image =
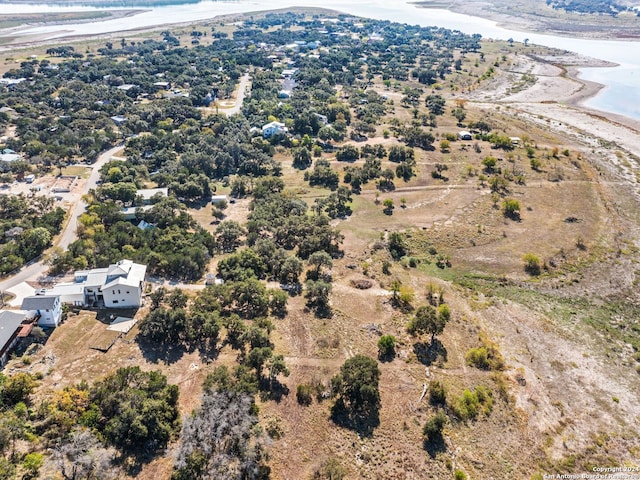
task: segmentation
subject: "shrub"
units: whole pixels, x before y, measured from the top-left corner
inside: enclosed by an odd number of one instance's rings
[[[431,381],[429,384],[429,402],[433,405],[446,405],[446,390],[444,386],[441,382],[437,381]]]
[[[313,480],[343,480],[345,477],[347,472],[340,464],[337,459],[333,458],[328,458],[322,465],[319,469],[315,471],[312,477]]]
[[[442,442],[442,431],[447,421],[446,415],[441,411],[438,412],[426,422],[423,428],[423,433],[426,442],[433,443]]]
[[[454,473],[454,479],[457,480],[467,480],[468,477],[467,476],[462,470],[456,469]]]
[[[296,392],[296,397],[299,404],[307,406],[312,403],[313,391],[313,387],[307,384],[298,384]]]
[[[504,358],[502,356],[496,345],[483,341],[483,345],[477,348],[470,349],[465,356],[466,362],[469,366],[474,366],[477,368],[485,370],[503,370],[505,366]]]
[[[481,386],[477,386],[473,392],[467,389],[463,392],[461,396],[457,398],[451,406],[453,412],[460,420],[465,421],[476,418],[481,412],[487,415],[491,412],[493,405],[493,393],[488,388]]]
[[[515,199],[505,199],[502,204],[503,210],[505,216],[516,220],[520,219],[520,214],[521,206],[519,201]]]
[[[378,352],[379,358],[391,358],[395,356],[395,344],[396,338],[392,335],[384,335],[379,338],[378,344]]]
[[[528,253],[523,256],[523,260],[525,263],[524,267],[525,271],[531,275],[535,276],[540,275],[542,268],[542,263],[539,257],[532,253]]]

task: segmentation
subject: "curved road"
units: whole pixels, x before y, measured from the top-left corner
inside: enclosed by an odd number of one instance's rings
[[[81,192],[76,197],[69,209],[69,218],[58,238],[54,244],[66,250],[70,244],[76,239],[77,221],[78,216],[82,214],[86,208],[86,204],[82,198],[91,189],[95,189],[99,178],[99,171],[102,166],[109,161],[116,152],[124,147],[120,145],[103,152],[92,166],[92,171]],[[42,261],[38,261],[24,267],[14,275],[0,281],[0,292],[3,292],[23,282],[36,279],[46,271],[46,267]]]

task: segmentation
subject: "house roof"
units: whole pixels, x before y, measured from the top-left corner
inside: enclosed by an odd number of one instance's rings
[[[22,309],[27,311],[40,310],[49,310],[53,309],[57,301],[59,304],[59,296],[37,295],[36,296],[24,297],[21,307]]]
[[[85,281],[83,282],[85,287],[101,287],[106,281],[108,268],[102,268],[100,269],[95,269],[89,271]]]
[[[128,262],[129,267],[126,276],[119,276],[104,284],[103,289],[111,288],[119,285],[123,286],[138,287],[142,281],[144,281],[147,266],[134,263],[129,260],[124,260],[117,263]]]
[[[163,196],[168,196],[168,188],[164,188],[142,189],[138,190],[137,192],[137,196],[141,196],[145,200],[149,200],[155,195],[159,193]]]
[[[47,292],[48,295],[70,296],[77,295],[84,295],[84,284],[80,283],[62,283],[55,285],[51,290],[50,288]]]
[[[129,260],[120,260],[115,264],[109,265],[107,275],[110,276],[117,276],[128,275],[132,267],[133,262]]]
[[[140,209],[142,212],[146,212],[152,209],[154,205],[145,205],[143,206],[138,206],[123,208],[121,212],[122,214],[126,216],[131,215],[135,215],[136,214],[136,210]]]
[[[26,316],[26,312],[22,311],[11,311],[7,310],[5,311],[0,311],[0,350],[4,349],[19,328],[21,328],[21,324]]]
[[[264,125],[261,130],[265,130],[270,128],[274,128],[281,129],[285,127],[285,125],[286,124],[275,121],[269,123]]]
[[[21,156],[17,154],[5,153],[7,154],[0,154],[0,161],[6,162],[8,163],[22,159],[21,158]]]

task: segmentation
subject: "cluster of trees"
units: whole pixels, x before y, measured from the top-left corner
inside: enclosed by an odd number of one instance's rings
[[[29,197],[22,195],[0,195],[0,274],[5,274],[21,267],[26,263],[42,254],[44,250],[50,246],[52,238],[59,233],[65,213],[62,208],[54,206],[54,199],[43,196],[35,196]]]
[[[166,378],[158,372],[142,372],[139,367],[122,368],[90,385],[84,382],[51,392],[38,403],[31,397],[38,384],[37,378],[27,373],[18,373],[11,376],[0,374],[0,473],[4,479],[15,478],[16,472],[21,472],[24,478],[36,478],[39,470],[45,462],[46,452],[52,452],[51,463],[66,478],[92,478],[99,472],[102,478],[116,478],[119,470],[114,461],[116,450],[123,458],[130,457],[135,461],[152,456],[166,447],[167,443],[177,435],[180,425],[177,386],[168,384]]]
[[[629,11],[636,11],[631,7],[609,0],[610,1],[596,0],[546,0],[546,4],[555,9],[564,10],[567,12],[573,12],[583,14],[601,14],[615,16],[622,12]]]
[[[246,394],[225,390],[208,389],[203,395],[201,406],[192,413],[184,422],[173,472],[172,480],[193,480],[209,478],[222,478],[232,480],[252,479],[259,480],[269,478],[270,470],[265,463],[266,454],[264,440],[259,432],[255,427],[258,422],[252,397]]]
[[[214,254],[216,245],[214,237],[194,220],[188,213],[185,206],[177,201],[174,197],[165,198],[155,204],[151,210],[140,214],[136,220],[144,219],[155,227],[142,230],[132,223],[123,219],[121,203],[110,200],[102,201],[96,196],[90,202],[86,212],[78,218],[78,239],[70,244],[69,248],[66,252],[58,251],[53,253],[49,259],[53,272],[63,272],[73,268],[77,269],[105,266],[116,262],[124,257],[147,265],[150,272],[154,274],[183,279],[196,279],[202,276],[210,258]]]

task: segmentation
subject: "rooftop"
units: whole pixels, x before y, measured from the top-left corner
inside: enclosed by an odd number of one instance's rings
[[[3,349],[10,341],[16,332],[21,326],[22,321],[25,319],[26,313],[23,311],[10,311],[0,311],[0,349]]]
[[[59,297],[55,295],[53,296],[45,295],[38,295],[34,296],[24,297],[21,307],[22,309],[27,311],[40,310],[50,310],[54,308],[56,301],[59,301]]]
[[[163,188],[141,189],[137,191],[137,195],[142,197],[145,200],[149,200],[154,196],[157,194],[160,194],[165,197],[168,196],[168,188]]]

